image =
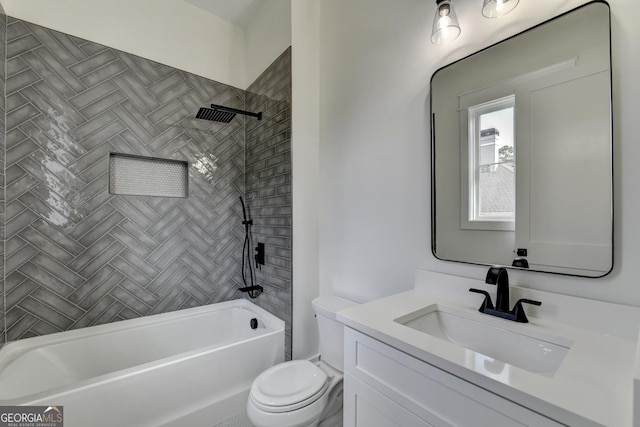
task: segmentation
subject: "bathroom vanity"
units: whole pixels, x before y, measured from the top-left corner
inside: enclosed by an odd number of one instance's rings
[[[522,324],[477,312],[482,298],[467,291],[471,287],[480,287],[494,292],[480,281],[455,276],[417,270],[416,289],[339,312],[338,319],[345,323],[345,360],[344,399],[345,426],[385,427],[390,426],[599,426],[632,427],[633,423],[633,394],[640,312],[638,308],[548,293],[524,288],[512,287],[512,302],[519,298],[530,298],[542,301],[541,307],[526,307],[530,323]]]

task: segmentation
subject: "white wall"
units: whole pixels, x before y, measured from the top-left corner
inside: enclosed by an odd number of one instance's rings
[[[294,0],[291,4],[292,26],[292,70],[293,76],[292,91],[292,164],[293,252],[293,346],[292,353],[294,359],[308,358],[315,355],[318,349],[318,335],[316,323],[310,301],[319,294],[318,273],[319,242],[318,214],[319,158],[319,12],[321,0]]]
[[[8,15],[127,52],[242,89],[246,88],[244,33],[243,29],[201,9],[180,0],[1,0]]]
[[[252,16],[245,29],[245,83],[243,87],[247,87],[261,75],[264,70],[292,44],[292,0],[269,0],[262,3],[259,9]]]
[[[416,267],[483,279],[486,268],[435,260],[430,249],[430,176],[429,79],[435,70],[479,49],[586,2],[581,0],[521,2],[514,12],[498,20],[482,19],[477,2],[455,2],[463,31],[459,39],[448,45],[434,46],[429,41],[435,2],[419,0],[322,0],[320,25],[320,92],[320,292],[335,292],[367,300],[409,289],[413,286],[413,272]],[[512,282],[549,291],[609,301],[640,305],[640,247],[640,224],[637,220],[640,204],[636,182],[640,182],[640,146],[637,142],[636,116],[640,113],[640,84],[637,78],[640,73],[640,28],[636,23],[640,10],[640,1],[610,0],[612,14],[615,222],[614,271],[603,279],[586,279],[535,273],[511,273]]]
[[[320,292],[333,292],[355,300],[370,300],[411,288],[413,283],[413,270],[430,257],[429,208],[429,155],[427,110],[429,78],[435,65],[435,57],[429,54],[429,31],[435,2],[383,0],[323,0],[321,10],[320,206]]]
[[[127,52],[245,90],[261,73],[291,45],[291,0],[270,0],[262,3],[250,18],[245,29],[181,0],[56,0],[0,0],[8,15]]]

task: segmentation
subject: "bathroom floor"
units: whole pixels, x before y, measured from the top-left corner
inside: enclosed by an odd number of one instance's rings
[[[213,427],[254,427],[247,417],[246,412],[235,417],[218,424]]]

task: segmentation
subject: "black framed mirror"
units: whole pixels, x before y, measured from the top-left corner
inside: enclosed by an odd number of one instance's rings
[[[437,70],[431,80],[432,144],[432,250],[437,259],[485,265],[498,265],[537,271],[599,278],[609,273],[613,266],[613,189],[610,16],[609,5],[604,1],[593,1]]]

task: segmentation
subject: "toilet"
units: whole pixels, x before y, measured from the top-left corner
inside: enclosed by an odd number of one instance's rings
[[[318,323],[320,355],[320,361],[315,363],[305,360],[294,360],[278,364],[265,370],[253,381],[247,404],[247,415],[255,427],[342,427],[343,364],[343,324],[336,320],[336,313],[340,310],[356,304],[334,296],[316,298],[312,302]]]

